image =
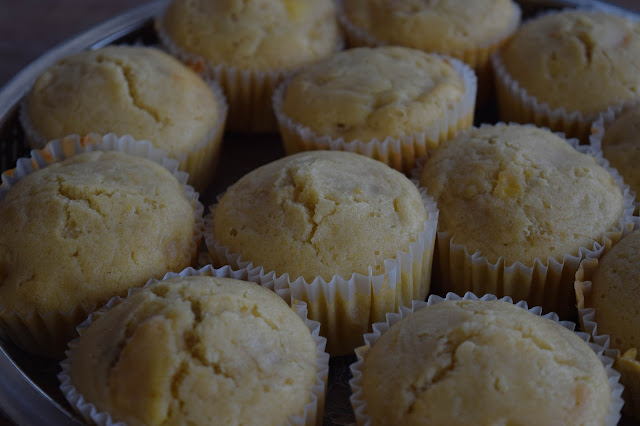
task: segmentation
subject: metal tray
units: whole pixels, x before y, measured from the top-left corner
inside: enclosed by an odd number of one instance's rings
[[[0,172],[14,167],[18,158],[28,156],[29,152],[18,119],[18,110],[20,102],[38,76],[49,66],[58,59],[86,49],[96,49],[110,44],[137,43],[152,45],[158,43],[151,19],[163,10],[166,0],[150,3],[106,22],[62,44],[43,55],[19,73],[0,90]],[[28,355],[18,349],[0,330],[0,410],[18,425],[77,425],[84,424],[73,413],[59,390],[56,375],[59,370],[57,362]],[[213,185],[200,198],[206,206],[214,200],[215,196],[252,169],[281,157],[284,153],[278,135],[263,135],[257,136],[226,134],[221,154],[223,158]],[[354,417],[348,400],[350,393],[348,382],[350,378],[349,365],[355,360],[354,356],[331,358],[327,399],[324,424],[341,425],[354,424]],[[517,0],[523,10],[524,18],[546,9],[583,6],[609,10],[621,9],[598,0]],[[477,113],[477,122],[493,122],[496,116],[494,107],[490,106]]]

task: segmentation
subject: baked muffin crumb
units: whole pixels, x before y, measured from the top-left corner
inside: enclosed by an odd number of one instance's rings
[[[316,379],[317,348],[305,323],[275,293],[254,284],[231,279],[200,276],[170,279],[155,283],[129,297],[100,316],[82,334],[71,354],[70,378],[80,394],[101,410],[108,412],[113,418],[133,425],[142,424],[283,424],[292,416],[300,414],[311,398],[311,389]]]
[[[556,322],[540,317],[512,304],[499,301],[445,301],[419,309],[392,325],[363,355],[361,397],[366,403],[366,414],[373,424],[474,424],[585,424],[602,425],[609,412],[611,393],[606,370],[599,358],[583,340]]]

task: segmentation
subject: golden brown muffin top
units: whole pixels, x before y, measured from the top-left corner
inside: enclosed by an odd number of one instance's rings
[[[450,53],[468,49],[486,47],[498,41],[509,34],[516,27],[520,17],[519,10],[511,0],[441,0],[437,1],[411,0],[344,0],[344,14],[353,24],[384,43],[411,47],[427,51]]]
[[[640,23],[620,16],[595,11],[574,10],[548,14],[524,23],[512,38],[501,50],[501,57],[507,71],[527,93],[537,98],[540,103],[547,104],[553,109],[564,108],[570,111],[579,111],[585,114],[593,114],[606,109],[610,105],[617,104],[637,98],[640,85]]]
[[[68,314],[73,308],[81,306],[89,309],[105,302],[113,296],[125,294],[129,288],[142,285],[151,277],[162,277],[167,271],[179,271],[190,265],[195,243],[194,207],[185,195],[183,185],[166,169],[150,160],[118,152],[92,152],[80,154],[27,175],[15,184],[0,202],[0,299],[3,309],[23,315],[36,311],[43,315],[50,313]]]
[[[292,69],[332,54],[340,44],[341,37],[333,0],[194,0],[172,0],[161,20],[162,27],[177,46],[188,53],[202,57],[214,65],[222,64],[239,68],[263,71]]]
[[[154,146],[180,158],[204,140],[216,126],[223,107],[219,105],[212,91],[199,76],[174,58],[157,49],[146,47],[113,46],[84,52],[62,59],[50,67],[36,80],[28,99],[28,117],[33,127],[40,135],[49,140],[73,134],[85,135],[91,133],[105,134],[111,132],[121,135],[130,134],[136,139],[151,140]]]
[[[126,421],[128,425],[208,424],[243,424],[282,425],[292,416],[300,413],[311,398],[311,389],[316,380],[317,348],[306,325],[286,303],[273,292],[255,284],[227,278],[193,277],[168,279],[151,285],[109,310],[85,329],[71,357],[71,380],[80,394],[100,410],[109,412],[115,420]]]
[[[462,100],[465,90],[464,80],[446,60],[417,50],[400,47],[350,49],[305,69],[296,75],[287,86],[282,107],[283,112],[295,121],[321,135],[329,135],[334,138],[342,137],[346,141],[358,139],[366,141],[376,138],[382,140],[389,136],[394,138],[423,131],[429,126],[443,119],[451,108]]]
[[[228,190],[215,208],[213,233],[218,242],[257,266],[264,266],[266,271],[274,271],[279,275],[287,273],[292,281],[301,275],[310,283],[317,275],[329,282],[335,274],[349,280],[353,273],[368,274],[370,266],[374,275],[384,272],[384,260],[395,258],[398,251],[406,251],[424,229],[427,213],[421,196],[414,184],[399,172],[380,162],[358,154],[339,151],[310,151],[286,157],[268,164],[247,174]]]
[[[619,117],[607,127],[602,140],[602,147],[603,155],[618,172],[622,175],[624,180],[636,194],[640,194],[640,163],[640,106],[636,106]]]
[[[640,333],[638,327],[640,323],[640,314],[638,310],[638,300],[640,300],[640,231],[636,231],[624,237],[605,254],[598,262],[598,267],[591,280],[592,284],[591,292],[585,303],[585,307],[595,308],[596,314],[596,321],[598,325],[598,333],[611,335],[612,347],[624,352],[632,348],[640,348]]]
[[[389,328],[365,355],[362,380],[363,396],[373,425],[394,424],[466,425],[477,424],[512,424],[603,425],[609,410],[611,394],[605,369],[598,357],[582,339],[558,323],[538,316],[504,301],[446,301],[420,309]]]
[[[561,260],[564,254],[577,255],[579,247],[587,247],[616,225],[623,215],[623,195],[608,171],[596,163],[593,157],[578,152],[563,139],[549,131],[531,126],[498,124],[494,126],[484,126],[460,135],[438,148],[425,164],[420,179],[428,194],[435,198],[440,212],[438,230],[452,232],[454,243],[465,245],[470,254],[478,251],[494,264],[502,256],[507,266],[519,261],[530,267],[536,257],[545,263],[549,256]]]

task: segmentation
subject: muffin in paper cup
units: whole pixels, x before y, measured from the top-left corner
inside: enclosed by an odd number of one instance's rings
[[[445,299],[432,294],[427,301],[414,301],[411,307],[402,307],[395,313],[387,313],[386,321],[374,324],[372,333],[364,335],[365,345],[356,350],[357,361],[351,367],[353,377],[350,381],[352,392],[350,399],[358,425],[365,425],[376,424],[370,413],[367,402],[363,394],[363,372],[365,361],[371,350],[388,330],[404,319],[410,317],[416,312],[424,308],[446,302],[478,301],[487,302],[501,301],[510,304],[515,304],[509,296],[499,299],[493,295],[486,295],[480,298],[469,292],[462,297],[452,293],[448,293]],[[431,382],[435,385],[449,379],[455,380],[452,375],[455,370],[456,359],[462,364],[469,363],[468,359],[476,355],[482,358],[483,351],[481,343],[486,345],[487,350],[502,345],[507,345],[505,351],[510,347],[506,334],[503,339],[491,340],[488,336],[486,341],[479,341],[477,347],[473,342],[475,338],[480,339],[480,335],[472,334],[477,332],[465,322],[465,317],[461,316],[453,320],[460,324],[459,334],[472,333],[471,342],[463,341],[456,344],[457,339],[453,328],[449,337],[455,341],[446,341],[438,345],[436,349],[442,352],[439,357],[433,359],[435,371],[416,371],[415,382],[407,392],[414,392],[419,394],[428,390],[429,384],[420,385],[421,381]],[[475,368],[487,371],[491,383],[478,382],[478,386],[485,386],[490,390],[483,392],[479,395],[471,388],[466,395],[458,395],[462,398],[471,398],[465,402],[455,398],[440,401],[441,406],[458,404],[461,411],[468,412],[473,402],[483,401],[487,404],[480,407],[481,413],[473,413],[473,423],[478,422],[478,418],[484,414],[494,417],[494,421],[498,421],[500,408],[491,405],[497,401],[498,406],[510,397],[504,393],[517,395],[516,390],[509,387],[519,385],[512,381],[508,369],[516,367],[503,359],[501,365],[490,366],[491,358],[487,355],[486,360],[475,364]],[[588,343],[584,347],[585,351],[593,350],[604,367],[602,382],[607,381],[608,388],[606,393],[610,393],[608,408],[606,412],[600,413],[605,419],[607,425],[616,425],[620,417],[620,412],[624,402],[621,397],[624,388],[619,382],[620,375],[612,368],[613,360],[609,357],[610,353],[599,341],[589,342],[589,334],[575,331],[577,344],[580,340]],[[560,321],[556,313],[542,314],[542,307],[528,308],[526,301],[520,301],[514,305],[536,316],[555,322],[573,333],[576,325],[568,321]],[[515,410],[519,415],[526,415],[527,419],[520,419],[519,423],[528,421],[532,424],[538,424],[535,415],[545,415],[549,407],[543,406],[528,407],[526,414],[524,404],[518,404]],[[552,343],[538,340],[542,336],[535,336],[530,329],[527,333],[521,329],[523,340],[531,339],[541,353],[553,350]],[[554,388],[553,381],[556,375],[550,376],[543,363],[540,367],[538,381],[540,386],[547,381],[549,386]],[[390,399],[401,398],[403,394],[401,389],[390,388],[386,390]],[[584,383],[585,398],[591,396],[590,392],[594,390]],[[534,351],[528,351],[527,354],[518,354],[516,361],[525,356],[531,356],[533,361]],[[425,412],[426,408],[421,405],[413,406],[416,412]],[[534,322],[526,321],[530,327],[543,325],[538,321]],[[397,370],[400,366],[395,367],[391,361],[388,366],[390,370]],[[492,399],[487,394],[495,391],[496,399]],[[569,422],[578,421],[570,413]],[[512,378],[518,382],[523,378],[519,375]],[[503,421],[512,413],[505,412],[505,418],[499,418]],[[454,391],[445,387],[441,392]],[[560,411],[566,412],[569,408],[562,407]],[[564,395],[556,395],[555,399],[561,399]],[[584,407],[588,410],[592,407],[587,403]],[[442,323],[443,327],[448,326],[454,325]],[[536,359],[536,362],[543,362],[543,359]],[[500,375],[501,370],[505,372],[505,376]],[[561,421],[558,417],[551,421]],[[507,305],[501,309],[508,308],[514,310]],[[417,421],[420,425],[420,419],[413,417]],[[449,351],[452,357],[446,356]],[[557,364],[562,364],[562,358]],[[575,395],[565,395],[570,398]],[[580,352],[576,347],[575,352]],[[402,362],[399,358],[396,362]],[[588,413],[580,413],[584,416]],[[589,380],[592,380],[589,373]]]
[[[460,203],[472,203],[464,208],[467,215],[475,215],[480,209],[491,209],[502,212],[501,217],[515,211],[506,201],[519,200],[522,216],[508,217],[509,223],[494,223],[485,218],[484,227],[491,236],[487,236],[482,247],[471,249],[455,233],[465,234],[466,239],[473,237],[474,244],[482,233],[458,229],[444,229],[445,224],[441,221],[437,237],[437,247],[434,283],[442,283],[441,287],[432,289],[435,293],[444,294],[449,291],[459,294],[471,291],[477,294],[495,294],[500,297],[509,296],[557,313],[564,319],[576,319],[575,298],[572,286],[575,274],[581,260],[587,257],[598,257],[602,247],[617,242],[624,233],[633,227],[634,195],[615,169],[610,168],[599,153],[573,139],[566,146],[553,142],[562,151],[557,151],[553,161],[571,153],[570,148],[594,158],[593,162],[587,157],[581,156],[581,165],[576,164],[574,179],[583,179],[582,174],[590,179],[590,186],[603,197],[612,197],[612,189],[619,188],[621,196],[620,217],[600,235],[594,235],[590,244],[569,248],[566,238],[559,240],[561,233],[554,233],[549,223],[555,224],[559,219],[539,217],[534,208],[543,213],[555,210],[551,205],[561,188],[550,194],[546,188],[555,184],[549,181],[551,174],[547,172],[542,181],[536,180],[536,168],[528,165],[532,161],[528,153],[508,159],[504,166],[497,167],[504,161],[497,157],[490,164],[480,159],[474,162],[481,168],[476,172],[466,168],[466,175],[458,175],[459,188],[465,188],[465,196],[458,199]],[[561,134],[555,135],[547,130],[528,125],[498,123],[494,126],[483,126],[469,131],[478,142],[484,134],[491,141],[475,151],[486,150],[487,155],[507,155],[510,150],[502,151],[497,141],[504,138],[530,134],[539,140],[563,138]],[[550,239],[542,245],[549,254],[546,258],[535,257],[531,262],[518,260],[523,255],[531,256],[528,252],[510,256],[512,260],[505,260],[509,248],[522,246],[518,239],[523,229],[527,229],[542,242]],[[494,175],[490,168],[495,166],[499,170],[491,199],[480,197],[487,187],[482,179],[487,178],[490,185]],[[413,177],[422,187],[421,175],[429,164],[425,159],[413,172]],[[443,194],[454,200],[448,193],[440,191],[440,197],[432,192],[443,218],[446,213],[442,199]],[[490,249],[498,253],[498,240],[506,247],[501,254],[491,254],[491,261],[486,253]],[[519,192],[523,187],[519,182],[519,176],[531,180],[525,185],[529,192]],[[470,149],[462,133],[458,146]],[[456,158],[467,161],[469,155],[459,151]],[[524,226],[530,221],[532,225],[539,222],[540,230]],[[473,200],[486,200],[483,207],[478,207]],[[604,168],[608,175],[601,171],[595,172],[594,165]],[[566,226],[578,227],[571,217]],[[526,165],[520,171],[511,168],[522,164]],[[543,154],[550,151],[546,148],[536,150]],[[563,195],[559,202],[570,203]],[[530,252],[534,254],[536,245],[532,244]],[[543,203],[540,196],[545,194],[547,198]],[[453,141],[447,144],[447,149],[452,148]],[[609,220],[604,214],[599,220]],[[458,162],[457,167],[468,167]],[[546,161],[542,167],[551,167]],[[527,235],[522,236],[528,244]],[[450,151],[449,156],[454,155],[455,151]],[[560,251],[566,245],[567,251]],[[557,250],[552,255],[550,249]]]
[[[78,328],[79,337],[70,343],[58,377],[62,393],[73,408],[86,422],[98,425],[159,423],[172,417],[174,422],[195,424],[228,423],[239,412],[228,414],[214,401],[223,397],[207,399],[205,386],[216,378],[221,389],[209,389],[208,393],[221,391],[229,377],[242,374],[238,369],[261,369],[265,375],[264,367],[274,363],[267,352],[260,353],[255,367],[229,364],[225,344],[237,337],[242,341],[242,331],[226,338],[218,335],[217,327],[228,327],[244,320],[239,317],[224,325],[224,314],[242,314],[242,301],[264,298],[259,308],[256,304],[249,314],[257,313],[255,328],[260,328],[261,315],[273,315],[298,316],[301,322],[291,327],[291,340],[304,337],[305,345],[290,342],[283,350],[290,350],[292,345],[305,350],[299,354],[301,359],[312,353],[315,359],[313,372],[305,371],[305,382],[310,382],[309,388],[303,392],[307,397],[299,412],[291,413],[284,424],[297,425],[321,425],[328,374],[329,355],[325,351],[326,339],[319,335],[320,324],[307,318],[305,303],[294,303],[291,307],[292,311],[278,298],[252,283],[239,282],[247,277],[245,272],[232,270],[228,267],[216,269],[208,265],[200,269],[188,268],[179,273],[169,273],[160,281],[152,279],[143,287],[131,289],[126,298],[114,297],[104,307],[93,313]],[[161,344],[162,335],[149,335],[152,339],[145,341],[142,329],[159,318],[173,327],[172,332],[179,335],[183,330],[185,337],[177,336],[175,354],[187,353],[182,359],[176,355],[173,364],[163,350],[156,351],[157,358],[144,345]],[[110,377],[108,386],[116,386],[118,382],[136,381],[143,384],[130,401],[133,406],[112,396],[108,400],[92,401],[89,395],[108,395],[99,389],[86,390],[99,382],[105,373]],[[281,411],[292,405],[282,399],[288,392],[280,390],[287,384],[253,391],[262,393],[273,392],[278,407],[258,407],[263,413],[248,414],[254,424],[269,424],[270,412],[282,417]],[[82,359],[83,354],[95,358],[117,356],[109,374],[100,370],[100,361]],[[99,379],[73,378],[78,371],[97,363],[99,368],[87,373],[95,375]],[[92,348],[83,348],[83,339],[96,340],[105,352],[96,353]],[[234,392],[243,386],[236,385],[230,403],[238,402],[241,411],[249,401],[241,399]],[[127,346],[136,345],[147,356],[137,359],[135,353],[127,352]],[[290,364],[283,364],[265,371],[272,374],[287,366],[286,374],[293,375]],[[125,338],[127,342],[105,341],[104,333]],[[189,281],[203,277],[223,278],[223,281]],[[171,401],[157,404],[149,403],[154,397],[166,398]],[[180,310],[184,306],[187,316],[185,324],[180,323]],[[126,361],[133,361],[128,367],[136,366],[135,361],[145,363],[134,370],[127,370]],[[228,301],[231,305],[205,309],[212,301],[217,306]],[[143,373],[148,369],[162,373],[149,376]],[[208,410],[209,417],[197,419],[198,415]],[[211,336],[216,336],[214,347],[203,346],[211,343]],[[106,327],[107,322],[116,323],[116,329]],[[206,287],[214,283],[218,290],[213,290]],[[108,412],[107,407],[124,412]],[[118,324],[125,324],[127,330],[118,328]],[[251,405],[266,404],[252,400]],[[237,286],[244,286],[243,290],[233,290]],[[220,297],[207,295],[220,292]],[[269,307],[268,313],[258,312]],[[179,325],[186,325],[188,329],[182,330]],[[138,404],[146,408],[136,410]],[[205,381],[201,380],[202,375],[209,378]],[[199,400],[199,409],[193,409]],[[124,369],[119,377],[118,368]],[[195,322],[191,329],[188,322]],[[206,332],[215,333],[207,337]]]
[[[588,143],[591,124],[606,108],[612,108],[616,113],[639,100],[633,89],[640,81],[635,70],[638,65],[635,59],[640,52],[640,23],[633,15],[588,8],[547,12],[523,24],[515,35],[490,58],[493,64],[500,120],[507,122],[531,123],[564,133],[568,136],[580,139],[582,143]],[[618,36],[625,39],[624,43],[617,45],[612,41]],[[579,53],[580,46],[584,46],[585,54]],[[611,69],[611,62],[617,65]]]
[[[622,253],[625,260],[629,255],[629,248],[637,247],[638,232],[637,230],[622,239],[613,249],[606,247],[606,256],[595,259],[586,259],[582,261],[577,272],[574,285],[581,329],[591,335],[595,341],[608,349],[609,356],[615,360],[614,366],[621,374],[621,382],[625,387],[624,398],[626,403],[622,412],[640,420],[640,361],[636,359],[637,349],[628,340],[629,331],[638,322],[633,313],[637,283],[625,271],[625,264],[631,263],[631,259],[622,261],[622,263],[616,262],[616,258]],[[602,276],[597,284],[601,289],[594,295],[593,282],[599,267],[608,264],[609,272]],[[617,279],[615,283],[609,281],[612,277]],[[623,306],[628,300],[631,305]],[[628,310],[632,305],[632,312]]]
[[[414,167],[416,159],[426,155],[427,150],[452,137],[460,130],[471,127],[474,117],[477,80],[473,70],[459,60],[429,54],[413,49],[398,47],[355,48],[338,54],[327,60],[312,65],[287,78],[276,90],[273,97],[273,106],[278,122],[286,153],[291,154],[302,151],[323,149],[351,151],[379,160],[400,171],[408,172]],[[288,93],[292,81],[304,92],[289,100],[294,106],[287,108],[309,121],[293,118],[285,106],[287,96],[296,96]],[[371,111],[365,116],[359,110],[364,109],[364,97],[370,98]],[[370,88],[382,85],[392,87],[378,94]],[[409,101],[404,98],[407,93],[415,97]],[[396,115],[404,116],[404,120],[395,119]],[[310,90],[318,84],[316,94]],[[334,133],[323,133],[320,128]]]
[[[21,104],[20,120],[30,146],[37,149],[43,148],[48,141],[71,134],[85,135],[90,133],[130,135],[139,140],[150,140],[154,147],[166,151],[170,157],[179,160],[179,169],[189,173],[189,183],[199,191],[204,191],[214,176],[222,141],[227,114],[227,102],[221,89],[215,81],[203,79],[175,58],[158,49],[138,46],[123,45],[82,52],[62,59],[51,66],[40,75]]]
[[[640,125],[640,103],[627,106],[617,113],[612,107],[599,115],[598,119],[592,123],[589,138],[589,143],[595,151],[602,151],[603,158],[608,161],[612,167],[616,168],[628,184],[633,192],[637,195],[640,190],[640,175],[636,166],[640,156],[640,144],[637,140],[637,130]],[[640,215],[640,202],[636,198],[635,207],[635,216]],[[607,132],[610,127],[611,131]]]
[[[258,5],[247,4],[240,1],[194,4],[197,11],[190,10],[190,3],[182,0],[173,0],[162,14],[155,19],[155,28],[162,46],[170,53],[202,75],[218,82],[223,89],[229,104],[227,129],[233,132],[252,133],[264,133],[277,132],[277,124],[271,103],[274,90],[292,71],[303,65],[325,57],[344,48],[332,1],[322,0],[300,2],[296,5],[283,5],[274,1],[272,5],[263,4],[264,8],[257,12]],[[296,20],[316,20],[318,27],[314,38],[308,34],[294,33],[298,25],[305,26]],[[291,20],[272,21],[277,20],[283,8]],[[215,52],[216,60],[203,53],[193,53],[199,51]],[[310,41],[308,45],[297,43],[302,39]],[[257,37],[259,27],[263,29],[263,36]],[[176,39],[176,31],[180,33],[183,42]],[[278,32],[286,33],[289,29],[293,32],[287,37]],[[209,28],[215,28],[217,33],[210,34]],[[209,44],[218,46],[214,48],[202,47]],[[167,19],[173,20],[170,26],[166,24]],[[179,26],[189,26],[188,31]],[[210,14],[206,20],[201,17]],[[187,41],[194,46],[186,46]],[[223,16],[224,22],[218,21]],[[251,19],[259,19],[252,23]]]
[[[361,342],[362,334],[370,329],[370,325],[386,313],[415,299],[425,299],[429,289],[438,213],[435,203],[424,191],[420,192],[406,177],[385,165],[361,155],[336,151],[311,151],[286,157],[256,174],[242,179],[223,195],[205,218],[204,238],[214,265],[229,265],[233,268],[247,271],[247,278],[273,290],[286,300],[301,300],[307,304],[310,318],[321,323],[323,333],[327,338],[328,351],[333,355],[349,355]],[[248,206],[252,201],[233,188],[248,189],[247,182],[254,181],[271,188],[277,185],[272,183],[272,173],[283,173],[299,183],[291,212],[283,216],[283,227],[263,237],[255,230],[247,231],[237,218],[257,214],[260,218],[273,211],[282,211],[279,206],[270,209],[267,199],[276,200],[281,195],[264,195],[270,190],[258,191],[254,197],[261,202],[254,208]],[[297,244],[299,236],[292,223],[297,216],[297,206],[308,205],[304,194],[313,196],[317,189],[327,187],[323,173],[337,173],[344,177],[338,180],[357,187],[354,191],[332,188],[311,206],[313,218],[326,214],[313,231],[318,238],[313,244],[314,252],[305,244]],[[289,263],[284,266],[271,259],[261,264],[247,254],[249,244],[242,244],[243,255],[223,244],[220,237],[231,220],[233,225],[229,232],[252,236],[251,241],[268,239],[273,255]],[[384,220],[392,199],[371,204],[373,210],[365,215],[363,205],[371,191],[384,194],[388,190],[382,182],[391,178],[398,214],[409,219],[395,229]],[[359,199],[357,213],[346,213],[351,206],[345,197],[350,194]],[[323,268],[309,262],[303,254],[309,254],[314,259],[331,259]],[[300,183],[308,165],[315,180]],[[335,198],[339,208],[332,212],[325,200],[331,200]],[[234,199],[243,204],[243,210],[229,209]],[[395,237],[401,234],[407,246],[396,246]],[[351,169],[368,170],[366,174],[351,173]],[[284,197],[291,192],[286,185],[281,191]],[[367,272],[355,271],[364,264]],[[369,233],[357,237],[359,231]],[[216,235],[215,227],[223,230]],[[252,219],[249,223],[264,222]],[[232,197],[224,199],[233,190]],[[226,205],[220,214],[223,201]],[[358,262],[348,263],[358,257]]]
[[[518,4],[513,1],[509,2],[510,15],[502,22],[493,19],[486,24],[500,26],[502,30],[483,36],[469,36],[465,46],[462,40],[451,40],[452,34],[463,34],[452,30],[449,34],[441,34],[441,29],[450,27],[434,25],[435,19],[433,15],[428,15],[431,21],[426,21],[422,29],[426,34],[415,31],[415,16],[408,12],[401,16],[407,20],[404,24],[412,30],[397,31],[388,35],[394,40],[384,39],[357,25],[349,17],[344,5],[345,0],[339,0],[338,16],[341,24],[345,31],[349,47],[367,46],[400,45],[423,50],[429,52],[435,52],[456,58],[468,64],[475,72],[478,78],[478,88],[477,105],[483,105],[494,97],[493,78],[491,55],[502,46],[517,29],[521,20],[521,10]],[[460,13],[456,18],[469,20],[466,24],[466,31],[478,24],[478,16],[466,16],[462,17]],[[387,16],[385,23],[385,28],[394,29],[394,24],[403,25],[401,20],[397,22],[393,19]],[[445,14],[439,18],[443,23],[454,18]],[[401,39],[408,33],[413,35],[416,39]],[[486,4],[484,10],[488,10],[494,6]],[[371,4],[363,7],[370,7],[375,10],[376,5]],[[402,5],[390,6],[402,9]],[[459,20],[451,25],[460,24]],[[375,29],[380,30],[383,26],[379,26]],[[423,7],[429,9],[431,5]],[[412,6],[407,3],[407,8]],[[414,25],[410,28],[409,23]]]
[[[128,288],[144,284],[150,276],[161,276],[172,270],[181,270],[196,263],[203,229],[203,207],[192,187],[186,184],[189,175],[178,170],[178,163],[146,141],[136,141],[130,136],[118,137],[109,133],[103,137],[95,135],[85,137],[71,136],[50,142],[44,149],[31,151],[31,157],[19,159],[15,168],[3,173],[0,189],[0,202],[10,199],[2,209],[2,225],[10,228],[3,231],[4,248],[0,261],[3,279],[0,285],[0,325],[14,343],[27,352],[60,359],[68,341],[75,336],[75,327],[100,305],[116,295],[126,294]],[[28,201],[28,206],[16,199],[14,187],[24,188],[27,175],[30,182],[37,178],[34,197],[19,197]],[[57,172],[63,159],[68,167],[75,167],[75,176],[89,173],[102,181],[95,184],[90,177],[78,179]],[[138,188],[147,184],[157,188],[158,196],[145,190],[145,199],[135,195]],[[50,178],[57,182],[59,195],[46,196]],[[149,248],[137,246],[150,238],[156,245]],[[48,203],[38,208],[37,200],[47,196]],[[117,174],[117,179],[108,178],[108,174]],[[111,202],[111,197],[117,197],[118,202]],[[143,218],[153,210],[153,216]],[[47,284],[52,280],[56,282],[55,286]]]

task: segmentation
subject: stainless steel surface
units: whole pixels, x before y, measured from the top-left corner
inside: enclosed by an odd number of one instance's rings
[[[139,37],[154,37],[150,18],[162,10],[167,0],[160,0],[138,8],[102,24],[47,52],[20,72],[0,90],[0,171],[14,166],[16,159],[28,153],[17,118],[17,109],[20,101],[38,75],[59,58],[86,49],[96,48],[122,40],[131,41]],[[38,360],[25,361],[27,357],[0,333],[0,410],[20,425],[41,424],[64,425],[81,424],[74,415],[70,413],[59,395],[55,395],[55,384],[45,392],[41,382],[56,382],[52,369],[45,370],[43,381],[36,380],[33,376]],[[527,12],[547,8],[587,6],[610,10],[619,8],[600,1],[590,0],[519,0]],[[348,386],[346,382],[349,359],[339,360],[332,359],[330,377],[329,393],[335,392],[339,398],[348,398]],[[327,410],[333,414],[324,421],[331,424],[346,424],[353,421],[347,405],[333,404],[330,397],[327,402]],[[236,172],[246,172],[247,165],[235,165]]]
[[[47,424],[64,425],[81,425],[82,423],[53,399],[32,381],[10,357],[2,346],[0,346],[0,409],[18,425],[43,425]]]

